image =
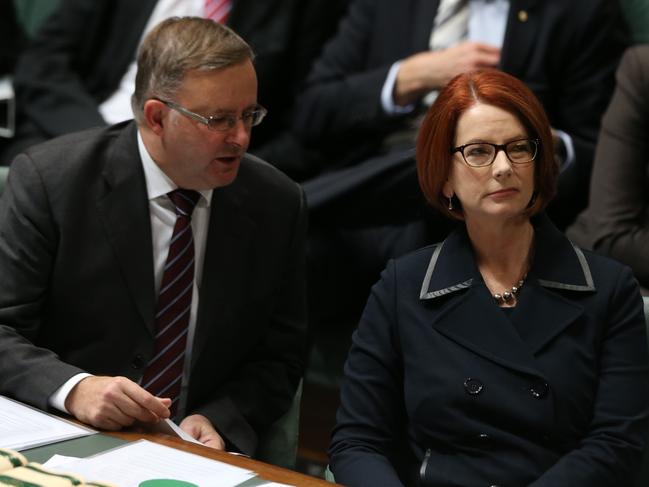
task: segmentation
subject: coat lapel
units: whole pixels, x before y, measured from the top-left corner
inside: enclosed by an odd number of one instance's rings
[[[420,299],[433,303],[441,299],[441,306],[431,325],[441,334],[479,355],[508,368],[535,375],[543,375],[537,366],[535,356],[539,352],[583,314],[583,308],[566,296],[566,292],[595,292],[586,260],[580,250],[575,248],[543,215],[535,219],[536,251],[532,267],[513,313],[508,316],[496,305],[476,266],[470,241],[464,228],[455,232],[434,249],[422,286]]]
[[[557,336],[563,332],[584,313],[583,307],[569,297],[583,293],[592,293],[596,291],[589,266],[582,251],[574,245],[558,231],[544,214],[535,220],[535,256],[526,284],[527,288],[522,294],[512,319],[533,354],[537,354]]]
[[[231,186],[215,189],[212,196],[210,218],[199,298],[199,307],[192,358],[192,367],[196,362],[206,343],[236,343],[235,339],[229,340],[229,336],[236,333],[235,313],[242,301],[241,297],[248,292],[245,287],[255,280],[247,275],[249,251],[255,226],[255,222],[246,212],[243,204],[247,198],[247,190],[239,180]],[[213,337],[218,332],[218,338]]]
[[[541,26],[542,21],[538,6],[539,0],[511,0],[506,31],[501,54],[501,69],[506,72],[519,77],[525,72],[525,66],[528,61],[528,55],[533,48],[538,31]]]
[[[511,317],[512,321],[517,324],[516,329],[531,353],[536,355],[556,337],[562,333],[584,313],[583,307],[567,299],[560,294],[545,288],[536,279],[528,277],[528,282],[524,285],[528,288],[523,291],[515,311]]]
[[[432,324],[435,329],[448,338],[486,359],[508,368],[533,375],[541,375],[532,356],[512,325],[511,321],[494,302],[492,297],[482,280],[476,280],[458,299],[454,299],[451,304],[438,314]]]
[[[153,334],[153,321],[155,298],[153,270],[151,229],[146,185],[137,147],[137,127],[132,123],[121,132],[108,156],[103,175],[106,184],[104,192],[98,196],[97,205],[99,217],[102,222],[109,242],[113,249],[119,269],[123,276],[127,287],[146,326]]]

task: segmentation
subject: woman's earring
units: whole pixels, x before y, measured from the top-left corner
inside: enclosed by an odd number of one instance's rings
[[[454,209],[452,202],[452,197],[448,197],[448,210],[451,211]]]

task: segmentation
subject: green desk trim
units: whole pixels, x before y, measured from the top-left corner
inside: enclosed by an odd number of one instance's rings
[[[50,459],[54,454],[84,458],[107,450],[128,443],[127,441],[114,437],[101,434],[96,434],[50,444],[22,451],[20,452],[30,461],[43,463]]]

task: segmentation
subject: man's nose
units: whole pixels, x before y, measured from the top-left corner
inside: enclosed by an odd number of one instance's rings
[[[226,140],[229,143],[240,146],[246,148],[248,147],[250,140],[251,132],[251,128],[245,124],[241,118],[237,118],[235,124],[228,130]]]

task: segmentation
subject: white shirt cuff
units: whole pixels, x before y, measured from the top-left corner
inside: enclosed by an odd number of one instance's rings
[[[555,128],[555,132],[561,139],[564,145],[566,151],[566,155],[565,160],[561,162],[560,172],[562,172],[575,162],[575,153],[574,144],[571,136],[565,132],[561,130]]]
[[[393,98],[394,87],[399,70],[401,61],[397,61],[391,66],[381,91],[381,101],[382,107],[385,113],[391,115],[406,114],[412,112],[415,107],[414,103],[404,106],[396,105]]]
[[[65,402],[71,390],[83,379],[93,375],[86,373],[80,373],[75,375],[69,379],[50,396],[48,401],[50,406],[63,412],[70,414],[68,410],[65,407]]]

